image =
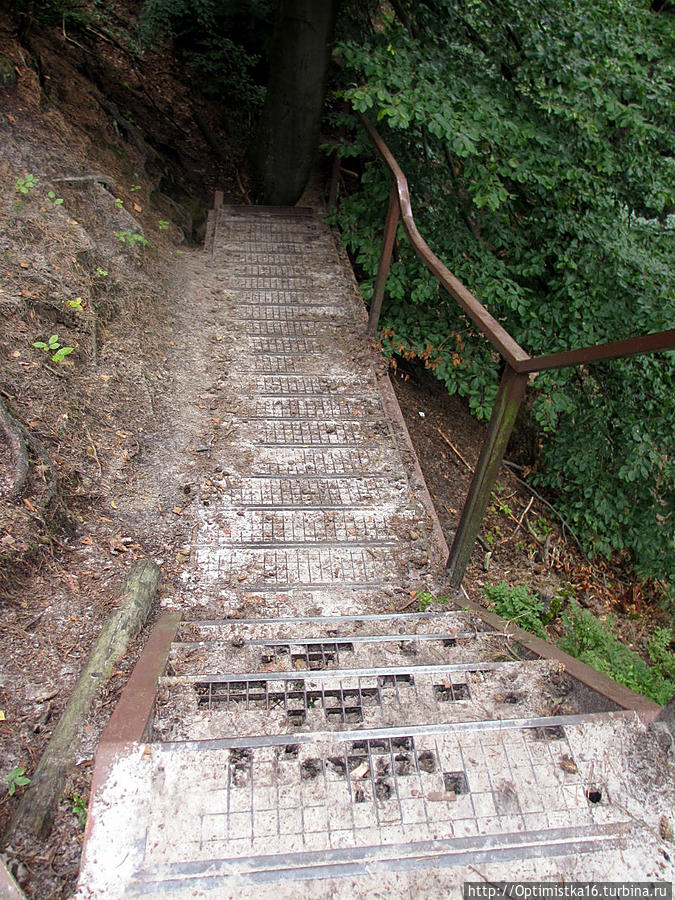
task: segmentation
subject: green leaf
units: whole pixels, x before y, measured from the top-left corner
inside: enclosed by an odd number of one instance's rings
[[[52,357],[52,362],[61,362],[65,357],[73,352],[75,348],[63,346]]]

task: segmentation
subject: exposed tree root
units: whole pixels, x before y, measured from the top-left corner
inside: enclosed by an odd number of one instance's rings
[[[10,498],[20,496],[29,472],[29,459],[25,441],[24,441],[22,428],[15,418],[10,413],[4,403],[0,399],[0,427],[13,457],[14,467],[14,480],[9,493]]]

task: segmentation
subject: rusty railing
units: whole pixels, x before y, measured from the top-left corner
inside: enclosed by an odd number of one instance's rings
[[[466,313],[505,362],[505,368],[482,449],[447,562],[451,584],[456,587],[460,586],[472,552],[525,391],[530,373],[576,365],[582,363],[614,359],[646,353],[675,349],[675,329],[608,343],[532,358],[514,339],[429,248],[417,229],[412,212],[407,179],[383,139],[363,115],[357,114],[378,153],[388,168],[393,178],[385,224],[383,243],[368,320],[367,334],[375,339],[399,219],[413,248],[426,267]],[[330,192],[331,202],[336,201],[340,162],[336,156]]]

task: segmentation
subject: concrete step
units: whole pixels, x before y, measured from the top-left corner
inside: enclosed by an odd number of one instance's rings
[[[609,879],[619,870],[623,879],[643,880],[657,862],[659,841],[628,812],[606,749],[609,734],[622,734],[623,717],[555,716],[372,729],[359,732],[301,733],[139,745],[116,749],[106,765],[106,780],[95,795],[81,881],[83,897],[260,897],[269,886],[275,896],[332,897],[376,896],[393,873],[392,896],[445,896],[463,880],[533,878]]]
[[[580,711],[581,706],[572,681],[552,662],[478,662],[450,665],[404,666],[389,665],[371,668],[248,674],[173,676],[160,679],[153,726],[153,739],[166,741],[209,740],[235,735],[248,736],[367,729],[522,718]]]
[[[244,620],[182,622],[170,654],[170,674],[282,672],[308,670],[444,664],[510,658],[505,649],[507,638],[488,629],[482,621],[471,614],[459,612],[440,615],[411,614]]]

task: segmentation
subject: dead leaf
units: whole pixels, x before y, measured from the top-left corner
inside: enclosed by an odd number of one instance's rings
[[[136,203],[133,203],[133,209],[137,212],[141,212],[143,208],[142,206]]]
[[[560,768],[569,773],[575,774],[578,772],[578,768],[575,762],[568,754],[564,754],[561,758],[560,763]]]
[[[351,777],[354,779],[361,779],[367,776],[370,772],[369,763],[366,761],[364,761],[351,772]]]
[[[182,513],[182,508],[178,506],[172,509],[172,512],[177,515],[181,515]]]
[[[30,264],[28,262],[24,261],[20,261],[19,264],[20,267],[24,269],[28,269],[30,266]]]
[[[118,507],[115,501],[113,500],[110,501],[110,505],[113,509],[117,509]]]
[[[127,549],[122,541],[122,537],[121,534],[114,537],[109,543],[111,551],[122,553],[126,553]]]
[[[31,501],[26,498],[23,498],[23,502],[28,509],[32,512],[35,513],[35,508]]]

